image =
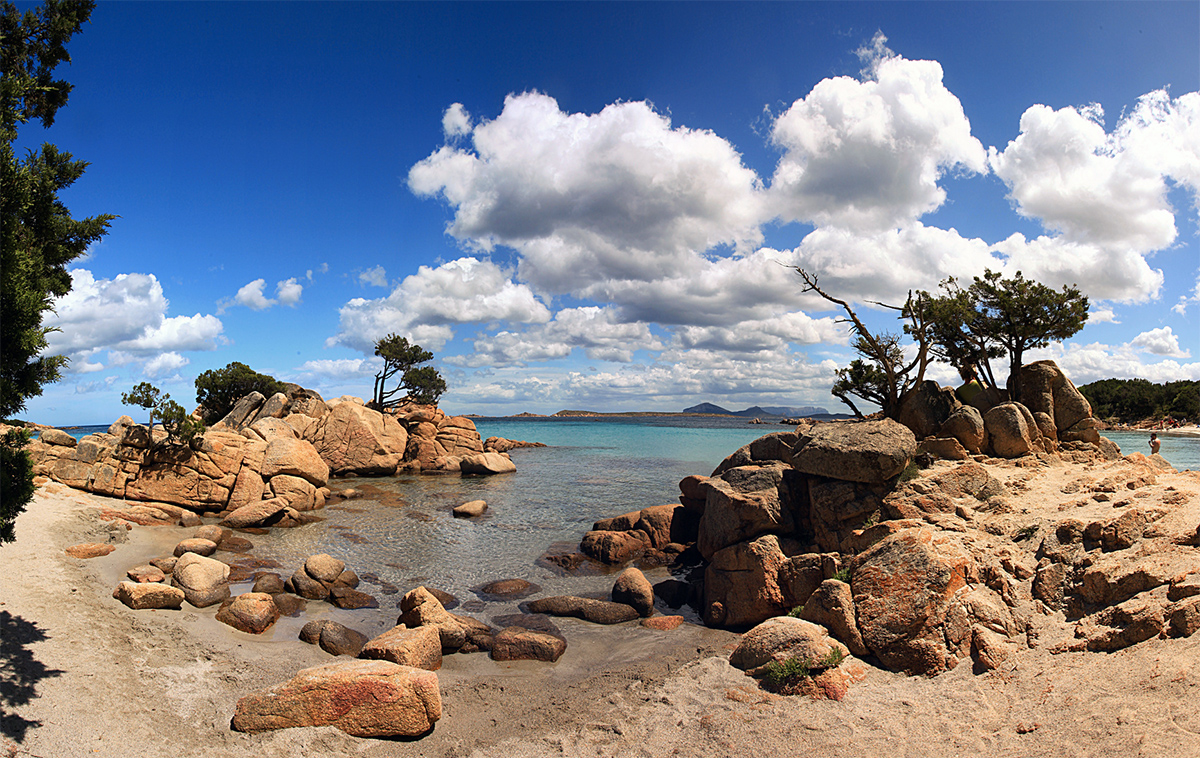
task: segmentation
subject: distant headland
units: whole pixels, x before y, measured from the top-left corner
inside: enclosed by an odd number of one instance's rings
[[[731,417],[752,419],[763,418],[813,418],[824,420],[850,418],[849,414],[835,414],[822,407],[810,406],[791,407],[773,406],[755,406],[739,411],[732,411],[711,403],[701,403],[678,412],[668,411],[639,411],[603,412],[588,410],[564,409],[552,414],[541,414],[526,412],[505,416],[505,418],[533,418],[652,417]],[[479,418],[479,414],[466,414],[465,416]]]

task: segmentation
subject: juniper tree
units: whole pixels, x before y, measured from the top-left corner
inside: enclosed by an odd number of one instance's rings
[[[376,342],[375,355],[384,359],[384,366],[375,378],[372,406],[381,411],[397,406],[406,401],[434,405],[447,389],[445,381],[433,366],[420,366],[434,359],[433,354],[415,343],[410,343],[407,338],[392,334]],[[389,385],[398,374],[401,378],[397,385],[389,389]],[[395,398],[402,392],[406,393],[403,397]]]
[[[42,321],[56,299],[70,292],[71,278],[65,266],[105,234],[113,215],[106,214],[79,220],[73,219],[57,194],[80,178],[88,164],[48,143],[18,159],[14,149],[19,127],[35,119],[48,128],[67,101],[73,85],[53,77],[55,67],[70,60],[65,45],[86,23],[95,4],[90,0],[47,0],[44,6],[22,13],[10,2],[0,3],[0,254],[0,418],[8,418],[24,409],[29,398],[40,395],[44,384],[57,381],[68,360],[63,356],[44,356],[49,330]],[[25,436],[7,433],[0,442],[0,543],[13,540],[12,522],[32,497],[32,471],[24,448]]]

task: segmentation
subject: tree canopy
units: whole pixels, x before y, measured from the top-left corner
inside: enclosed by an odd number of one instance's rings
[[[433,360],[433,354],[415,343],[410,343],[407,338],[392,333],[376,342],[375,355],[384,359],[384,366],[375,376],[372,406],[381,411],[397,406],[405,402],[434,405],[447,389],[445,381],[435,367],[419,365]],[[400,381],[396,386],[389,388],[396,375],[400,375]],[[406,393],[403,397],[395,398],[402,392]]]
[[[277,393],[286,391],[286,385],[269,375],[258,373],[245,364],[238,362],[231,362],[221,369],[211,369],[200,374],[195,381],[196,399],[200,406],[203,418],[209,423],[215,423],[228,414],[242,397],[256,391],[268,398]]]
[[[897,312],[903,323],[903,333],[913,341],[907,357],[900,334],[889,332],[871,333],[849,304],[819,288],[816,275],[796,266],[804,283],[803,292],[813,292],[844,310],[853,335],[851,345],[860,356],[839,371],[831,392],[862,417],[851,396],[879,405],[885,416],[895,418],[908,393],[922,383],[928,364],[935,359],[949,363],[967,375],[976,375],[992,387],[997,387],[990,361],[1008,354],[1010,362],[1008,389],[1011,397],[1018,397],[1017,383],[1025,352],[1074,335],[1087,323],[1088,299],[1077,288],[1065,286],[1059,291],[1024,278],[1019,271],[1011,280],[989,270],[963,290],[952,277],[942,282],[939,296],[925,291],[910,292],[904,306],[871,303]]]
[[[188,415],[183,407],[153,385],[147,382],[141,382],[133,387],[130,393],[122,393],[122,402],[127,405],[135,405],[150,411],[149,426],[153,429],[154,417],[158,417],[168,435],[167,442],[192,446],[197,443],[205,430],[204,423]]]
[[[7,418],[23,410],[29,398],[40,395],[44,384],[58,380],[67,358],[42,355],[48,344],[43,318],[55,299],[69,293],[72,284],[66,265],[104,235],[114,216],[106,214],[76,221],[57,195],[81,177],[88,164],[48,143],[18,159],[14,149],[19,127],[36,118],[45,127],[51,126],[59,109],[65,105],[73,86],[52,74],[60,63],[71,61],[65,46],[88,19],[95,3],[91,0],[46,0],[45,6],[22,13],[10,2],[0,3],[0,255],[0,418]],[[24,448],[28,437],[15,431],[0,439],[0,543],[13,540],[13,521],[33,496],[32,468]]]
[[[1097,418],[1114,419],[1122,423],[1132,423],[1148,419],[1160,419],[1169,415],[1179,420],[1200,421],[1200,381],[1185,380],[1156,384],[1144,379],[1117,379],[1113,378],[1078,386],[1079,390],[1091,404],[1093,413]]]
[[[1017,381],[1026,351],[1069,338],[1082,329],[1088,318],[1088,298],[1072,285],[1058,290],[1025,278],[1019,270],[1012,279],[1003,278],[1000,273],[986,270],[983,277],[975,277],[971,285],[963,291],[952,277],[942,283],[943,294],[939,297],[929,296],[930,308],[932,347],[934,354],[959,369],[970,368],[991,386],[997,386],[990,360],[1008,354],[1009,372],[1007,387],[1010,397],[1018,397]]]

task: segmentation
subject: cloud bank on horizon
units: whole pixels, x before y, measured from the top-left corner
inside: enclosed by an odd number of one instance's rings
[[[275,374],[315,387],[344,386],[377,370],[373,342],[393,331],[436,351],[452,386],[446,400],[463,411],[508,412],[576,407],[680,409],[694,398],[835,405],[827,390],[849,354],[847,331],[825,302],[802,294],[790,266],[814,271],[825,289],[854,302],[902,302],[911,289],[934,290],[945,277],[969,279],[991,268],[1057,286],[1074,283],[1092,299],[1092,323],[1120,324],[1122,306],[1161,301],[1165,275],[1156,258],[1179,244],[1181,215],[1200,213],[1200,92],[1147,91],[1108,127],[1100,105],[1028,106],[1007,145],[983,145],[937,60],[907,60],[879,34],[858,52],[864,68],[858,76],[830,76],[770,117],[764,138],[778,158],[769,170],[750,168],[736,144],[701,125],[682,125],[648,101],[616,101],[593,113],[567,112],[550,92],[509,93],[494,118],[470,113],[461,102],[446,103],[441,119],[443,142],[406,170],[407,189],[447,213],[445,229],[462,254],[398,273],[392,263],[346,273],[364,293],[340,304],[325,346],[360,356],[300,362]],[[97,279],[84,265],[73,270],[74,290],[58,303],[50,349],[69,355],[78,376],[128,364],[152,378],[179,377],[189,363],[186,352],[216,350],[228,341],[223,324],[243,307],[253,311],[302,306],[312,292],[313,273],[254,278],[219,302],[216,315],[170,316],[161,285],[152,273]],[[1176,324],[1149,327],[1119,345],[1072,340],[1030,356],[1055,358],[1078,383],[1111,376],[1199,380],[1194,315],[1200,308],[1199,274],[1192,289],[1161,308]],[[956,189],[972,182],[1002,182],[1015,231],[997,240],[968,236],[940,220]],[[774,247],[768,241],[789,229],[799,243]],[[887,311],[869,315],[876,327],[895,328]]]

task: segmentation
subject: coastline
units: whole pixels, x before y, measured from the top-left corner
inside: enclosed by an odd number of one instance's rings
[[[264,639],[235,631],[215,621],[215,608],[133,612],[110,597],[116,578],[127,568],[165,551],[185,530],[173,527],[114,527],[98,519],[99,508],[112,500],[48,483],[18,520],[18,541],[0,548],[0,571],[10,578],[0,599],[0,640],[7,662],[0,744],[11,755],[128,757],[281,755],[414,756],[685,755],[709,758],[746,753],[771,757],[816,749],[829,756],[893,756],[898,744],[950,754],[1012,756],[1035,754],[1112,756],[1200,752],[1200,717],[1190,705],[1200,692],[1200,637],[1152,640],[1111,653],[1052,653],[1053,617],[1035,618],[1042,636],[995,671],[976,676],[967,664],[934,678],[909,677],[875,668],[839,702],[769,695],[726,661],[737,634],[690,625],[662,633],[631,624],[600,628],[570,619],[560,620],[569,650],[557,663],[498,663],[478,654],[448,656],[439,675],[444,715],[429,735],[405,742],[353,738],[331,727],[294,729],[251,735],[231,731],[228,724],[238,697],[284,681],[301,668],[332,661],[323,651],[295,640],[290,618]],[[1038,469],[1040,484],[1013,505],[1034,510],[1080,471],[1068,465]],[[65,547],[85,541],[113,541],[117,550],[101,559],[81,560],[66,556]],[[1197,475],[1170,475],[1172,485],[1200,494]],[[1026,477],[1019,467],[1004,467],[997,474]]]

